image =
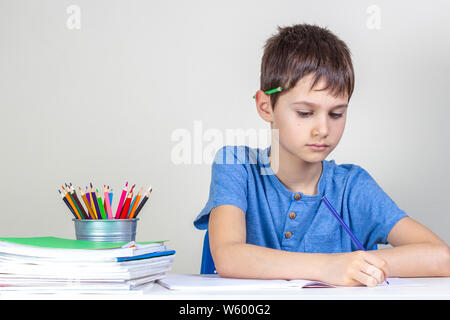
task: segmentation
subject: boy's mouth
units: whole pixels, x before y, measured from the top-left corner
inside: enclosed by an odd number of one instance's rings
[[[323,147],[327,147],[330,145],[324,144],[309,144],[307,146]]]
[[[330,145],[322,144],[310,144],[306,145],[308,146],[314,151],[320,151],[318,152],[326,150],[329,146]]]

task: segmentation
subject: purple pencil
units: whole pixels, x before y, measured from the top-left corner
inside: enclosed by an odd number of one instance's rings
[[[90,197],[88,196],[86,197],[90,205],[92,206],[90,199]],[[89,194],[88,187],[87,185],[86,188],[86,192],[84,193]]]
[[[96,210],[97,216],[98,219],[102,219],[102,217],[100,211],[100,210],[97,199],[94,188],[93,187],[92,183],[90,183],[91,189],[91,193],[94,204]]]
[[[344,229],[348,234],[352,240],[360,250],[365,251],[367,251],[366,250],[359,240],[356,237],[342,219],[325,196],[322,196],[322,200],[323,200],[325,204]],[[386,279],[386,283],[389,284],[389,283]]]

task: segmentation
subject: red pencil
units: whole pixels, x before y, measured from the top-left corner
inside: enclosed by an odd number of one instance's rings
[[[120,218],[121,219],[126,219],[129,209],[131,201],[133,194],[131,190],[127,197],[124,204]]]

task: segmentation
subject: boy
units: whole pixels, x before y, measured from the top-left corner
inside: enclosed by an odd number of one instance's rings
[[[279,33],[271,37],[265,45],[261,69],[261,88],[255,95],[257,111],[261,118],[271,124],[272,136],[271,147],[262,150],[241,146],[227,146],[219,150],[213,163],[209,200],[193,224],[200,229],[208,229],[211,252],[217,272],[224,277],[272,279],[311,279],[344,286],[375,286],[390,277],[450,276],[450,252],[447,244],[427,228],[407,216],[378,185],[368,172],[359,166],[324,160],[336,147],[344,131],[348,106],[354,85],[354,73],[349,51],[345,43],[325,28],[303,24],[279,29]],[[321,196],[326,197],[366,249],[371,251],[360,251],[322,201]],[[391,244],[392,248],[375,250],[378,243]],[[271,93],[273,88],[282,87],[280,92]]]

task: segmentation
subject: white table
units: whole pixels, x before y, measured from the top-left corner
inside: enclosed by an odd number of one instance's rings
[[[412,278],[409,280],[424,286],[404,287],[391,287],[387,286],[371,287],[348,287],[326,288],[303,288],[275,289],[267,289],[248,291],[217,291],[213,292],[201,291],[197,292],[176,290],[169,290],[159,285],[156,285],[146,290],[141,298],[146,299],[205,300],[213,300],[217,299],[232,300],[263,300],[267,299],[272,300],[332,300],[350,299],[369,300],[382,300],[415,299],[419,300],[427,299],[450,300],[450,277],[444,278]]]

